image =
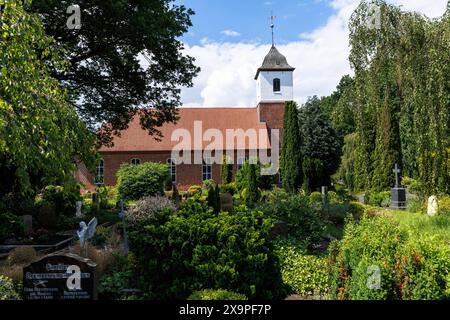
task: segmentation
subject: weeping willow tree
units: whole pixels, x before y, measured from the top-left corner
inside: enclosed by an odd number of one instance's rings
[[[350,23],[350,43],[351,47],[350,60],[354,73],[356,139],[358,142],[354,159],[354,189],[379,190],[390,188],[394,182],[392,170],[396,162],[402,166],[405,174],[420,181],[424,187],[426,193],[450,192],[449,158],[450,154],[450,92],[449,88],[450,62],[450,35],[449,2],[446,13],[440,19],[432,20],[416,13],[403,12],[397,7],[387,4],[383,1],[362,1],[353,14]],[[378,14],[379,19],[374,19],[374,14]],[[378,23],[367,23],[374,20]]]

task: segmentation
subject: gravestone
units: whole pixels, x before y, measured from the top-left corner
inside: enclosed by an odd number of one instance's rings
[[[360,202],[362,204],[367,204],[368,202],[368,196],[365,194],[361,194],[363,195],[359,195],[358,198],[358,202]]]
[[[438,214],[439,207],[438,204],[438,200],[436,196],[430,196],[428,199],[427,214],[430,216],[434,216]]]
[[[81,210],[82,206],[82,202],[80,201],[76,201],[76,217],[80,217],[82,216],[82,212]]]
[[[30,215],[24,215],[23,218],[24,233],[27,235],[28,235],[32,234],[33,228],[33,217]]]
[[[326,209],[328,208],[328,188],[327,186],[323,186],[321,187],[321,191],[323,207]]]
[[[396,209],[402,209],[402,210],[407,208],[406,195],[406,189],[400,185],[401,177],[400,175],[401,171],[397,164],[396,163],[393,171],[395,175],[396,181],[395,187],[391,189],[391,208]]]
[[[97,299],[96,280],[96,264],[90,260],[81,257],[74,254],[66,253],[68,254],[57,254],[49,255],[40,260],[29,265],[23,269],[23,291],[25,300],[90,300]]]

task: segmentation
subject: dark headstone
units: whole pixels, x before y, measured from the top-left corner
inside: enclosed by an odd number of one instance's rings
[[[24,215],[23,218],[24,233],[28,236],[32,234],[33,228],[33,217],[30,215]]]
[[[40,260],[29,265],[23,269],[23,288],[25,300],[90,300],[97,299],[96,284],[96,264],[90,260],[73,254],[69,254],[49,255]]]
[[[405,188],[401,186],[401,177],[400,175],[401,171],[397,164],[395,164],[395,167],[393,171],[395,175],[396,183],[395,187],[391,189],[391,208],[396,209],[406,209],[407,207],[406,194],[406,190]]]

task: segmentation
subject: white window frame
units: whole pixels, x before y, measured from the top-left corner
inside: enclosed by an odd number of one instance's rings
[[[211,180],[213,176],[212,167],[212,162],[210,158],[205,158],[203,159],[202,168],[202,181]]]
[[[176,178],[177,174],[176,163],[174,159],[170,158],[169,157],[166,161],[166,162],[169,166],[170,174],[172,183],[176,183]]]
[[[94,184],[97,185],[104,185],[104,174],[105,164],[104,159],[100,159],[96,167],[96,170],[94,178]],[[97,179],[101,177],[101,180]]]
[[[140,165],[142,163],[141,159],[137,158],[133,158],[130,160],[130,164],[135,165]]]

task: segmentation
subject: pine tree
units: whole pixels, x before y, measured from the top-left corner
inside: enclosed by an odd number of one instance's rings
[[[220,190],[219,185],[216,185],[215,190],[215,203],[216,201],[215,208],[215,212],[216,214],[220,213],[221,209],[221,205]]]
[[[301,186],[303,181],[302,170],[301,139],[298,121],[298,113],[297,104],[292,101],[286,103],[285,107],[284,122],[284,126],[282,140],[281,161],[280,166],[282,178],[282,184],[284,189],[289,192],[296,192]]]

